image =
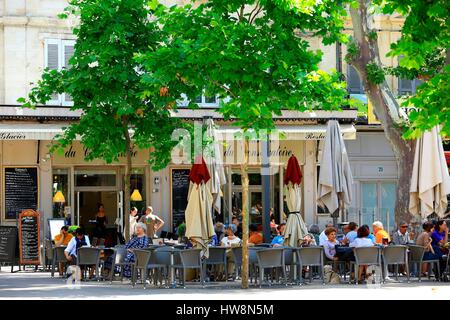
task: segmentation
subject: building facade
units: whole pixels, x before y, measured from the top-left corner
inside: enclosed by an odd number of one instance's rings
[[[19,97],[25,97],[39,79],[44,68],[60,69],[66,66],[76,40],[70,30],[77,22],[73,20],[61,20],[56,17],[68,4],[63,0],[0,0],[0,224],[15,224],[15,212],[35,201],[35,208],[41,212],[44,220],[57,217],[70,218],[72,223],[88,225],[95,216],[98,203],[104,203],[110,228],[123,223],[123,184],[124,160],[114,164],[107,164],[100,160],[89,162],[84,161],[85,150],[78,140],[61,154],[49,154],[49,146],[53,138],[63,127],[79,118],[80,114],[69,109],[73,103],[68,95],[57,95],[46,105],[33,110],[23,109],[16,102]],[[302,195],[302,212],[307,224],[318,223],[322,225],[331,220],[330,215],[317,208],[316,197],[321,147],[328,119],[339,119],[343,129],[354,177],[353,200],[346,219],[367,223],[379,218],[392,227],[397,169],[393,154],[380,125],[361,124],[357,120],[357,111],[349,109],[338,113],[318,111],[314,113],[284,112],[282,116],[275,119],[276,125],[294,131],[297,138],[282,142],[271,151],[279,154],[279,161],[271,164],[270,187],[270,207],[274,208],[276,219],[282,221],[286,212],[282,183],[283,171],[289,155],[296,154],[303,172]],[[144,200],[132,204],[141,209],[150,204],[165,222],[164,231],[171,232],[182,221],[186,199],[186,176],[191,164],[174,162],[159,172],[153,172],[147,163],[148,151],[134,150],[131,189],[138,189]],[[357,75],[343,60],[347,48],[333,45],[324,47],[318,39],[310,38],[311,47],[324,52],[321,68],[325,70],[338,69],[348,76],[349,92],[364,100],[364,92]],[[215,219],[227,222],[232,215],[239,214],[241,192],[239,163],[228,163],[225,167],[227,183],[223,188],[222,212]],[[391,43],[400,37],[401,18],[381,15],[378,21],[380,50],[385,64],[395,66],[398,62],[393,58],[384,57]],[[214,97],[203,97],[199,100],[200,108],[196,110],[181,109],[175,116],[191,121],[202,122],[205,117],[212,117],[220,128],[231,127],[215,110],[219,103]],[[264,191],[260,160],[256,159],[250,170],[250,198],[252,207],[261,205]],[[415,83],[388,77],[388,82],[396,92],[402,93],[414,91]],[[36,185],[34,194],[28,194],[14,183]],[[55,196],[59,190],[64,196],[63,202]],[[223,150],[225,156],[230,155],[231,150]]]

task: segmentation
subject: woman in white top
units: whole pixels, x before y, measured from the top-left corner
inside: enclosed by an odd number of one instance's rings
[[[226,236],[222,238],[221,242],[221,246],[226,247],[230,247],[233,245],[238,245],[241,243],[241,239],[238,237],[234,235],[235,230],[233,230],[237,227],[233,224],[230,224],[225,227],[225,232]]]
[[[370,233],[370,228],[366,225],[364,225],[357,229],[357,237],[354,241],[350,243],[350,247],[358,248],[363,247],[370,247],[374,246],[374,245],[373,241],[369,238],[368,237]],[[361,283],[360,279],[364,271],[365,274],[367,270],[367,265],[362,265],[359,267],[358,274],[358,283]],[[367,275],[366,278],[367,280]]]

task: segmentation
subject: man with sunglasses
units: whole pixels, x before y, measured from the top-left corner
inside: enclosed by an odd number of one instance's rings
[[[397,231],[393,234],[392,240],[392,244],[399,245],[405,245],[409,244],[414,243],[414,236],[415,236],[414,232],[408,232],[408,225],[406,222],[402,221],[399,225],[399,227]]]

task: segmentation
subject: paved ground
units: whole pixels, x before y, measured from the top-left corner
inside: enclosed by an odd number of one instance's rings
[[[282,300],[297,299],[402,299],[450,299],[450,283],[439,283],[432,281],[423,281],[419,284],[415,279],[410,283],[401,283],[391,282],[380,286],[354,285],[343,284],[337,285],[323,285],[318,281],[302,286],[278,286],[258,288],[254,287],[248,290],[241,290],[239,282],[219,283],[210,284],[204,289],[197,283],[188,284],[186,289],[179,288],[175,289],[162,289],[150,287],[145,290],[139,285],[134,288],[127,282],[122,283],[118,281],[111,284],[103,282],[84,282],[78,289],[67,285],[65,280],[58,278],[51,278],[48,272],[34,272],[29,270],[11,274],[10,269],[3,267],[0,272],[0,299],[127,299],[181,299],[227,299],[231,297],[235,300],[260,299],[278,299]]]

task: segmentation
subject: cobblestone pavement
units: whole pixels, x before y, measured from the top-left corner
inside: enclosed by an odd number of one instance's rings
[[[180,288],[175,289],[157,288],[150,286],[145,290],[139,283],[134,289],[128,281],[116,281],[111,285],[107,282],[90,281],[81,283],[79,287],[67,284],[66,280],[58,277],[51,278],[50,273],[41,271],[35,272],[31,269],[15,273],[10,273],[10,268],[2,267],[0,273],[0,299],[114,299],[213,299],[227,299],[231,296],[235,299],[278,299],[282,300],[291,299],[437,299],[450,299],[450,283],[440,283],[426,280],[419,283],[416,279],[412,279],[411,283],[391,281],[382,285],[351,285],[347,284],[331,285],[322,285],[320,281],[315,281],[311,284],[286,286],[282,285],[266,286],[262,288],[252,287],[247,290],[241,290],[239,281],[231,282],[208,283],[204,289],[199,283],[188,283],[186,289]]]

